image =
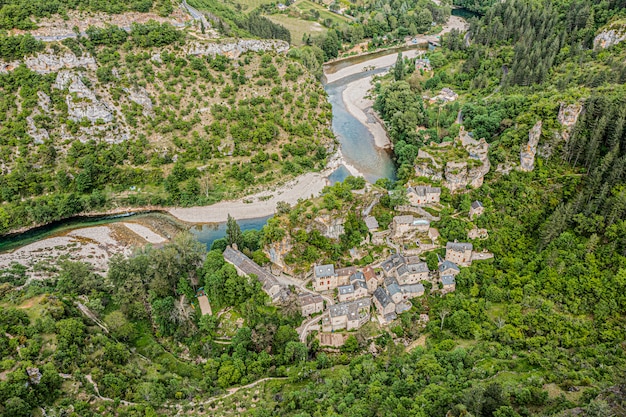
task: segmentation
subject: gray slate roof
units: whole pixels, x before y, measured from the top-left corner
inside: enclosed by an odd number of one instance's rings
[[[354,287],[351,283],[350,285],[347,285],[338,287],[338,294],[343,295],[353,294],[354,292]]]
[[[444,275],[441,277],[441,281],[443,285],[451,285],[455,284],[455,277],[452,275]]]
[[[261,283],[263,288],[268,293],[272,287],[277,286],[282,287],[278,282],[275,276],[274,276],[262,268],[243,253],[228,246],[223,253],[223,256],[226,261],[231,263],[248,275],[254,274]]]
[[[458,251],[459,252],[464,252],[468,250],[470,251],[473,249],[473,245],[471,243],[459,242],[447,242],[446,246],[446,250]]]
[[[335,275],[334,265],[332,264],[328,264],[326,265],[315,266],[314,269],[314,274],[316,278],[323,278]]]
[[[441,192],[441,188],[439,187],[421,186],[416,186],[414,187],[409,187],[407,190],[408,192],[412,192],[419,196],[425,196],[428,194],[440,194]]]
[[[439,271],[442,272],[450,268],[456,270],[456,271],[460,271],[460,269],[455,263],[445,260],[447,261],[443,261],[439,266]]]
[[[479,201],[475,201],[471,203],[471,207],[472,209],[476,209],[480,207],[483,207],[482,203]]]
[[[383,308],[393,303],[391,299],[384,288],[380,287],[379,287],[374,291],[373,295],[381,305]]]
[[[423,284],[412,284],[410,285],[404,285],[400,287],[403,293],[408,294],[416,294],[423,293],[425,290]]]

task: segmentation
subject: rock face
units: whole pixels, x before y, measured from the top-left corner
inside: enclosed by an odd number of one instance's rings
[[[54,87],[58,89],[63,89],[68,88],[69,93],[66,97],[66,102],[70,119],[74,121],[79,121],[85,118],[94,123],[99,120],[103,121],[106,123],[113,121],[113,115],[106,104],[99,101],[94,93],[87,87],[76,73],[64,70],[58,73]]]
[[[604,49],[615,45],[625,40],[626,40],[626,22],[615,22],[606,28],[594,38],[594,49]]]
[[[97,66],[95,58],[88,54],[78,57],[72,53],[69,52],[62,55],[57,55],[49,53],[40,53],[33,57],[29,57],[24,60],[25,65],[30,69],[41,74],[46,74],[58,71],[64,69],[71,69],[81,67],[93,70],[97,69]]]
[[[330,215],[322,215],[314,219],[314,227],[324,236],[331,239],[339,239],[339,236],[345,232],[343,224],[346,221],[342,218],[334,218]]]
[[[187,48],[187,53],[191,55],[222,55],[232,59],[238,57],[242,54],[249,51],[257,52],[266,51],[273,51],[283,53],[289,50],[289,44],[281,40],[242,40],[232,43],[205,43],[195,42],[190,44]]]
[[[532,171],[534,168],[535,156],[537,152],[537,148],[542,131],[542,122],[540,119],[532,128],[529,133],[529,140],[527,145],[523,146],[520,153],[520,169],[525,172]]]
[[[293,247],[291,240],[289,236],[285,236],[281,241],[270,243],[272,244],[267,245],[264,251],[274,265],[278,266],[284,270],[282,271],[289,271],[292,269],[284,262],[284,257]]]
[[[443,185],[453,193],[464,190],[469,186],[474,188],[482,186],[484,177],[489,171],[491,167],[488,157],[489,144],[484,139],[476,140],[461,127],[458,140],[454,143],[431,144],[428,151],[424,150],[418,151],[417,163],[415,169],[417,175],[427,177],[435,181],[443,181]],[[457,152],[453,148],[461,146],[467,153],[467,157],[459,160],[458,157],[450,158],[449,155],[453,155]]]
[[[152,114],[153,110],[153,103],[147,92],[145,88],[141,87],[131,89],[125,88],[123,90],[129,94],[129,99],[134,102],[140,105],[144,108],[144,114]]]
[[[569,140],[570,134],[573,127],[576,123],[580,114],[581,114],[583,107],[581,104],[574,104],[566,105],[563,103],[561,103],[557,119],[560,124],[564,127],[564,130],[560,133],[560,137],[567,141]]]

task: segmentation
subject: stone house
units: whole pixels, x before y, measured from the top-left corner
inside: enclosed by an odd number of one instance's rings
[[[304,317],[310,316],[313,314],[321,312],[324,310],[324,302],[323,298],[319,295],[315,294],[304,293],[299,295],[299,302],[301,309],[301,315]]]
[[[328,291],[333,289],[338,286],[338,282],[337,275],[334,268],[334,265],[330,264],[325,265],[313,266],[313,286],[314,290],[318,292],[323,291]]]
[[[406,300],[422,296],[425,292],[425,288],[424,288],[423,284],[413,284],[411,285],[401,285],[400,288]]]
[[[328,332],[346,329],[347,331],[356,329],[367,323],[370,317],[371,300],[367,298],[353,301],[336,304],[329,307],[329,316],[324,318],[322,321],[322,329],[324,332]]]
[[[385,286],[388,294],[393,302],[397,304],[404,300],[404,296],[400,287],[397,280],[393,277],[385,278]]]
[[[419,186],[413,187],[407,187],[407,196],[411,205],[416,206],[420,206],[439,203],[440,199],[441,191],[441,187]]]
[[[378,230],[379,226],[378,222],[374,216],[368,216],[366,217],[365,217],[364,221],[369,231],[372,232]]]
[[[452,275],[454,276],[460,273],[460,268],[454,263],[450,261],[442,261],[439,266],[439,276],[441,277],[445,275]]]
[[[280,301],[288,295],[289,290],[278,282],[277,278],[254,262],[241,252],[228,246],[223,253],[224,260],[234,266],[239,275],[244,276],[255,275],[262,285],[263,290],[269,295],[273,302]]]
[[[429,270],[427,264],[424,262],[414,263],[406,264],[399,266],[396,271],[396,274],[398,281],[401,285],[414,284],[423,281],[428,280],[429,274]]]
[[[358,271],[350,276],[349,280],[354,289],[354,298],[356,299],[366,297],[369,295],[367,283],[363,272]]]
[[[353,267],[349,267],[337,269],[336,268],[335,272],[337,276],[337,285],[339,286],[344,285],[348,285],[349,283],[349,277],[353,274],[357,272],[356,268],[352,266]]]
[[[382,287],[378,287],[374,292],[373,297],[373,302],[379,314],[383,317],[385,317],[395,312],[395,303],[391,299],[389,295],[386,290]]]
[[[448,242],[446,246],[446,252],[445,259],[452,262],[456,263],[457,265],[468,266],[471,264],[472,258],[472,254],[473,246],[471,243],[455,242]]]
[[[385,261],[380,265],[383,270],[385,276],[390,276],[394,275],[397,268],[401,265],[405,263],[404,257],[398,254],[393,254]]]
[[[378,278],[374,270],[371,266],[368,266],[364,268],[362,272],[365,279],[366,284],[368,291],[369,294],[371,294],[377,289],[378,285]]]
[[[455,285],[456,287],[455,278],[453,275],[444,275],[441,277],[442,289],[442,294],[444,294],[455,291]]]
[[[480,201],[475,201],[471,203],[471,206],[469,211],[469,215],[470,219],[473,219],[476,215],[476,217],[482,215],[484,211],[484,207]]]
[[[337,287],[337,297],[339,302],[343,302],[352,301],[355,299],[355,295],[354,286],[351,284],[347,285]]]

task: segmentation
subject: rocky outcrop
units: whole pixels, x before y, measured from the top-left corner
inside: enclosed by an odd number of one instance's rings
[[[41,74],[46,74],[58,71],[64,69],[71,69],[80,67],[93,70],[97,69],[97,66],[95,58],[88,54],[78,57],[71,52],[67,52],[62,55],[57,55],[50,53],[40,53],[33,57],[29,57],[24,60],[25,65],[30,69]]]
[[[147,92],[145,88],[141,87],[131,89],[125,88],[123,90],[129,94],[128,98],[132,101],[138,104],[143,107],[145,116],[153,113],[153,103]]]
[[[106,123],[113,121],[113,115],[107,105],[97,99],[96,95],[84,84],[82,80],[76,73],[69,71],[60,71],[57,76],[56,81],[53,87],[61,90],[68,88],[69,93],[66,97],[66,103],[68,107],[69,118],[74,121],[79,121],[85,118],[94,123],[99,120]]]
[[[578,118],[582,111],[583,107],[581,104],[574,104],[566,105],[563,103],[561,103],[557,119],[558,121],[564,128],[562,132],[560,132],[560,136],[563,140],[568,141],[570,136],[571,131],[578,119]]]
[[[209,55],[213,56],[218,55],[222,55],[232,59],[238,57],[242,54],[250,51],[254,52],[273,51],[283,53],[289,51],[289,44],[281,40],[245,40],[244,39],[231,43],[208,43],[194,42],[187,46],[187,54],[192,55]]]
[[[595,37],[593,42],[595,50],[608,48],[626,40],[626,22],[615,22],[603,30]]]
[[[35,144],[40,144],[44,143],[44,141],[49,139],[49,134],[47,130],[42,128],[37,128],[34,121],[34,116],[38,114],[38,111],[31,113],[31,115],[27,117],[26,116],[26,120],[28,128],[27,132],[29,136],[31,136],[34,140]]]
[[[476,140],[461,127],[459,137],[455,143],[431,144],[427,150],[419,149],[415,169],[417,175],[427,177],[435,181],[443,181],[443,185],[452,192],[464,191],[468,186],[474,188],[482,186],[485,175],[489,172],[491,167],[488,155],[489,144],[484,139]],[[460,159],[454,148],[460,146],[468,153],[466,158]]]
[[[49,113],[50,112],[50,108],[49,107],[51,103],[51,98],[45,93],[41,91],[37,91],[38,101],[38,105],[45,113]]]
[[[314,228],[320,231],[321,234],[326,237],[332,239],[338,239],[340,235],[345,232],[343,224],[346,221],[342,218],[334,218],[330,214],[318,216],[314,221]]]
[[[532,128],[529,133],[529,140],[527,144],[522,147],[520,154],[520,170],[527,172],[534,170],[535,156],[537,152],[537,148],[542,131],[542,122],[540,119]]]

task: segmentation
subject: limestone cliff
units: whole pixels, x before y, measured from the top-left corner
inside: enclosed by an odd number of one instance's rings
[[[580,104],[571,104],[567,105],[563,103],[561,103],[559,111],[557,118],[558,122],[562,125],[564,129],[559,135],[563,140],[568,141],[570,136],[571,131],[577,121],[579,116],[583,110],[583,106]]]
[[[289,51],[289,44],[281,40],[246,40],[242,39],[235,42],[226,42],[222,43],[214,42],[196,42],[189,44],[186,50],[189,55],[213,55],[223,55],[232,59],[237,58],[243,53],[251,51],[254,52],[273,51],[281,53]]]
[[[595,50],[608,48],[626,40],[626,21],[619,20],[610,24],[601,31],[594,39],[594,48]]]
[[[542,131],[543,122],[540,119],[532,128],[529,133],[529,140],[527,144],[522,146],[520,154],[520,170],[527,172],[534,170],[535,156],[537,152],[537,148]]]
[[[439,144],[430,143],[431,145],[419,151],[415,167],[416,175],[427,177],[435,181],[443,181],[443,185],[452,192],[462,191],[468,187],[476,188],[482,185],[484,177],[489,171],[491,166],[488,157],[489,146],[484,139],[476,140],[461,126],[459,137],[454,143],[450,142]]]

